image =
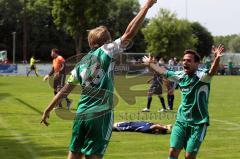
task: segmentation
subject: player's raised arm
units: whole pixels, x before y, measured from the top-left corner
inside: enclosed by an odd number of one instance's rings
[[[145,5],[141,8],[139,12],[129,24],[124,34],[122,35],[121,40],[123,43],[124,45],[124,42],[128,42],[128,40],[130,40],[135,36],[139,29],[148,11],[153,5],[153,4],[157,2],[157,0],[146,0],[146,1]]]
[[[209,75],[212,76],[216,73],[219,66],[220,58],[223,54],[224,50],[224,47],[221,43],[219,46],[215,47],[212,48],[212,51],[215,55],[215,57],[211,67],[209,71]]]
[[[62,99],[63,98],[67,96],[68,96],[68,94],[72,91],[75,86],[75,85],[70,84],[66,84],[56,95],[45,109],[42,116],[41,123],[43,123],[47,126],[49,125],[47,121],[47,118],[49,118],[50,113],[52,110]]]
[[[160,67],[157,63],[154,62],[150,56],[144,56],[142,60],[144,64],[148,66],[154,70],[156,72],[162,75],[163,74],[167,71],[166,70],[164,67]]]

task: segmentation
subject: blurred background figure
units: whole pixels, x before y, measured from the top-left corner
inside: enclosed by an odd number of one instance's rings
[[[34,55],[33,54],[30,60],[30,69],[27,73],[27,76],[29,76],[30,72],[33,71],[34,71],[36,76],[38,77],[39,76],[37,70],[35,63],[40,61],[41,60],[36,60]]]

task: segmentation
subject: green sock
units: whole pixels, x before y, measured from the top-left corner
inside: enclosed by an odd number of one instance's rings
[[[176,159],[178,158],[170,157],[167,159]]]

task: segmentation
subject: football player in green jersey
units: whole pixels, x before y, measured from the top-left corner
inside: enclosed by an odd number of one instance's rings
[[[107,28],[103,26],[98,27],[89,31],[88,36],[88,42],[91,50],[75,67],[71,73],[68,82],[54,98],[44,112],[42,118],[41,123],[48,125],[47,119],[49,116],[51,111],[54,107],[61,99],[69,94],[77,84],[81,85],[83,90],[78,105],[77,114],[73,123],[72,137],[69,149],[68,159],[80,159],[84,157],[87,159],[101,159],[103,156],[108,145],[109,140],[111,136],[113,123],[113,79],[114,59],[119,53],[123,51],[127,44],[136,34],[139,29],[139,27],[142,23],[148,10],[152,7],[156,0],[147,0],[144,6],[129,24],[124,34],[118,39],[112,42],[110,34]]]
[[[218,68],[221,57],[224,51],[224,45],[220,45],[217,47],[213,47],[212,52],[216,55],[210,69],[200,70],[198,68],[200,61],[200,56],[195,51],[191,50],[185,50],[183,58],[183,71],[169,71],[164,68],[154,63],[151,58],[146,56],[143,58],[143,62],[150,67],[160,74],[164,74],[166,78],[178,82],[181,92],[181,103],[178,110],[176,121],[171,134],[170,143],[169,159],[177,159],[180,153],[183,148],[186,150],[185,159],[196,159],[196,156],[202,142],[206,134],[207,127],[209,124],[208,101],[210,89],[210,82],[212,77],[216,72]]]

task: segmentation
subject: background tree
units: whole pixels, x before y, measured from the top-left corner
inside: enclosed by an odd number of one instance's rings
[[[67,58],[77,52],[89,52],[87,40],[87,30],[103,24],[108,27],[113,37],[117,38],[123,34],[129,22],[136,14],[139,10],[140,6],[138,0],[106,0],[104,4],[99,0],[90,0],[86,1],[72,0],[27,0],[27,6],[28,46],[27,50],[28,54],[27,60],[33,54],[42,60],[50,60],[49,50],[54,47],[59,48],[62,52],[63,56]],[[159,11],[158,16],[150,20],[146,19],[143,26],[142,32],[139,32],[134,39],[134,45],[127,52],[145,52],[145,50],[152,53],[163,56],[167,55],[172,56],[181,56],[183,51],[188,48],[195,49],[202,55],[209,53],[212,43],[212,37],[208,30],[196,22],[192,23],[185,20],[177,19],[176,15],[164,9]],[[12,59],[12,32],[17,32],[16,37],[16,58],[23,60],[23,0],[0,0],[0,50],[7,49],[9,59]],[[238,52],[238,45],[237,39],[238,35],[230,35],[226,36],[218,36],[214,37],[214,44],[223,43],[228,51]]]
[[[232,34],[234,35],[219,36],[215,36],[214,39],[214,45],[223,44],[225,46],[225,50],[228,51],[230,51],[229,44],[229,42],[233,39],[239,35],[235,34]]]
[[[213,41],[213,37],[209,31],[208,33],[208,30],[199,23],[198,22],[195,22],[191,23],[191,25],[193,34],[197,40],[197,43],[195,45],[196,50],[200,55],[201,57],[208,56],[211,52],[212,46],[214,42]]]
[[[83,52],[89,51],[87,40],[87,30],[100,25],[107,25],[114,38],[118,38],[125,30],[130,20],[135,16],[138,11],[140,6],[137,0],[108,0],[105,4],[100,0],[96,2],[92,0],[85,2],[63,0],[27,0],[26,6],[27,14],[27,52],[27,60],[33,54],[42,60],[50,60],[49,50],[54,47],[58,48],[61,50],[64,57],[68,57],[76,53],[77,47],[79,51],[81,47]],[[0,49],[7,49],[9,57],[11,60],[12,44],[12,32],[17,32],[16,41],[17,46],[16,51],[16,55],[17,59],[23,59],[22,52],[23,54],[23,0],[0,0],[0,33],[1,37],[0,42]],[[147,46],[143,38],[143,34],[139,33],[134,40],[135,43],[129,51],[134,52],[143,52]],[[78,18],[82,16],[82,19]]]
[[[175,14],[170,13],[168,10],[162,9],[161,9],[157,17],[150,20],[149,24],[143,30],[144,35],[145,39],[147,42],[147,52],[149,52],[156,55],[165,56],[182,56],[182,53],[185,49],[190,48],[194,49],[194,45],[197,41],[196,39],[193,35],[191,26],[189,22],[185,20],[178,20]]]
[[[56,0],[54,1],[53,2],[53,8],[52,13],[54,20],[54,22],[58,28],[59,29],[61,29],[73,37],[75,44],[76,53],[80,53],[81,51],[85,51],[87,50],[82,50],[83,46],[83,40],[88,40],[83,38],[85,38],[87,33],[86,30],[90,29],[97,26],[96,24],[100,25],[102,25],[97,22],[104,21],[108,16],[109,10],[111,0],[105,0],[103,4],[103,0],[89,0],[85,1],[77,0]]]
[[[32,54],[34,54],[42,60],[50,60],[50,48],[56,47],[63,51],[63,56],[70,56],[74,51],[74,42],[72,38],[62,31],[58,31],[53,21],[51,13],[52,7],[52,0],[32,0],[27,2],[27,28],[28,34],[27,41],[28,45],[27,50],[27,59],[29,59]],[[0,50],[4,49],[8,51],[8,58],[12,60],[12,32],[16,32],[16,60],[23,60],[23,0],[0,0]]]
[[[60,30],[57,30],[52,18],[51,12],[52,8],[52,2],[48,0],[35,0],[33,1],[29,1],[28,6],[29,24],[28,22],[29,34],[28,44],[29,46],[28,52],[29,50],[29,57],[33,54],[39,58],[44,59],[50,59],[50,50],[53,48],[58,48],[63,56],[66,57],[71,55],[74,54],[74,42],[72,38],[64,32]]]
[[[139,4],[138,0],[113,0],[111,4],[109,16],[109,22],[105,25],[108,26],[108,27],[114,38],[118,38],[119,37],[123,34],[129,23],[136,15],[138,12],[140,8],[140,4]],[[140,30],[134,39],[132,47],[127,50],[129,52],[144,52],[146,48],[146,43],[145,43],[143,34]],[[141,28],[145,25],[147,24],[147,19],[146,19],[141,27]]]
[[[12,59],[12,36],[12,32],[16,32],[16,38],[17,43],[16,44],[17,50],[21,50],[22,48],[22,42],[21,44],[22,38],[22,24],[21,26],[22,20],[21,14],[22,12],[22,7],[23,7],[19,0],[0,0],[0,45],[0,50],[7,50],[9,59]],[[17,54],[17,58],[19,58],[20,55]]]
[[[229,46],[229,51],[233,53],[240,53],[240,36],[236,36],[236,37],[229,41],[228,48]]]

